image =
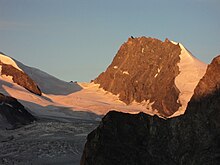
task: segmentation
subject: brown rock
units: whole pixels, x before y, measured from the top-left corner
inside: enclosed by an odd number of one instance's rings
[[[35,94],[40,95],[42,94],[41,91],[35,82],[25,73],[17,69],[11,65],[5,64],[0,61],[0,64],[2,67],[1,75],[12,76],[12,78],[13,82],[18,84],[19,85],[23,87],[29,91]]]
[[[139,38],[129,38],[127,42],[122,45],[114,58],[112,62],[105,72],[101,73],[94,81],[94,83],[100,84],[100,87],[116,95],[119,94],[119,98],[127,104],[129,104],[134,101],[140,102],[149,100],[155,103],[152,105],[153,109],[157,109],[162,115],[167,116],[173,114],[181,106],[177,103],[179,92],[174,82],[175,77],[179,74],[179,69],[177,64],[180,60],[179,56],[181,52],[179,45],[174,45],[167,39],[163,42],[157,39],[151,38],[141,37]]]
[[[213,59],[211,63],[208,67],[204,76],[200,81],[197,86],[194,92],[193,100],[195,100],[205,96],[211,94],[215,91],[219,90],[220,88],[220,55]]]

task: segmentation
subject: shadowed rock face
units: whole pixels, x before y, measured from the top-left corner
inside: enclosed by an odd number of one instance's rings
[[[180,60],[179,56],[181,52],[180,46],[173,44],[167,39],[163,42],[159,40],[151,38],[142,37],[140,38],[129,38],[128,41],[121,46],[113,61],[106,71],[99,75],[94,81],[94,82],[99,84],[104,89],[111,92],[116,95],[119,94],[119,98],[123,101],[128,104],[134,101],[140,102],[149,100],[153,102],[152,108],[158,110],[162,115],[167,116],[172,114],[177,111],[180,106],[177,102],[179,94],[179,91],[176,86],[174,82],[175,78],[179,73],[179,69],[177,64]]]
[[[208,67],[206,73],[200,81],[197,86],[194,92],[194,94],[192,98],[192,100],[197,100],[211,94],[220,89],[220,55],[219,55],[213,59],[211,63]]]
[[[6,122],[10,124],[13,128],[15,128],[19,126],[28,124],[37,119],[33,116],[25,109],[23,105],[18,102],[15,98],[8,96],[6,96],[0,93],[0,114],[2,118]]]
[[[195,93],[189,103],[185,114],[178,117],[165,120],[156,116],[152,116],[142,113],[135,115],[121,113],[113,111],[108,113],[102,120],[98,128],[89,134],[87,138],[87,142],[85,146],[83,155],[81,161],[81,165],[110,165],[114,164],[127,165],[154,165],[158,164],[167,165],[190,165],[194,164],[207,165],[218,165],[220,161],[220,87],[219,89],[220,81],[220,62],[219,64],[220,56],[217,56],[208,67],[206,73],[197,86],[195,90]]]
[[[19,85],[23,87],[29,91],[35,94],[40,95],[42,94],[41,91],[35,82],[25,73],[17,69],[11,65],[5,64],[0,61],[1,69],[2,67],[1,74],[1,75],[12,76],[12,80]]]

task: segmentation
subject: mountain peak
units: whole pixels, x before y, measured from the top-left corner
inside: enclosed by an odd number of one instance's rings
[[[184,112],[187,104],[193,93],[194,88],[205,73],[206,65],[195,58],[182,44],[178,44],[167,39],[164,42],[154,38],[140,37],[135,38],[129,38],[120,48],[107,70],[98,76],[94,81],[95,83],[100,84],[101,88],[114,94],[119,95],[119,99],[123,101],[127,104],[131,104],[134,102],[144,103],[147,109],[153,109],[156,113],[158,112],[164,116],[169,116],[178,111]],[[188,83],[189,86],[185,87],[184,83]],[[186,75],[190,73],[190,76]]]

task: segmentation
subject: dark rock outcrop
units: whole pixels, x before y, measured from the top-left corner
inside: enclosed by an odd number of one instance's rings
[[[15,98],[8,96],[6,96],[0,93],[0,115],[2,119],[3,119],[6,124],[12,126],[12,128],[14,128],[19,127],[19,126],[28,124],[37,119],[27,111],[22,104],[18,102]]]
[[[5,64],[0,61],[1,69],[2,69],[1,71],[1,75],[12,76],[12,78],[13,82],[18,84],[19,85],[23,87],[29,91],[35,94],[40,95],[42,94],[41,91],[36,83],[25,73],[17,69],[11,65]]]
[[[218,165],[220,162],[220,90],[220,61],[220,56],[217,56],[208,67],[206,73],[197,86],[195,90],[195,93],[189,103],[185,114],[178,117],[165,120],[156,116],[152,116],[142,113],[134,115],[117,112],[113,111],[108,113],[102,120],[98,128],[96,129],[88,135],[80,165],[110,165],[114,164],[127,165],[155,165],[159,164],[164,165],[198,165]]]
[[[192,98],[192,100],[199,100],[199,98],[204,98],[204,97],[212,94],[220,89],[220,55],[219,55],[213,59],[211,63],[208,67],[206,71],[206,73],[200,81],[197,86],[194,92],[194,94]]]
[[[151,38],[141,37],[139,38],[129,38],[127,42],[122,45],[116,55],[112,62],[105,72],[101,73],[94,81],[94,83],[98,83],[105,90],[111,92],[116,95],[120,94],[119,95],[120,100],[121,100],[128,104],[133,101],[140,102],[149,100],[153,102],[152,108],[157,110],[164,116],[168,116],[172,114],[177,111],[180,106],[181,105],[177,102],[179,94],[179,91],[176,86],[174,81],[176,76],[180,73],[177,64],[180,60],[179,56],[181,52],[180,46],[172,43],[167,39],[163,42],[157,39]]]

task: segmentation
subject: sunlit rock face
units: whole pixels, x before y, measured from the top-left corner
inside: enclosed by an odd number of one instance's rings
[[[0,76],[3,76],[11,78],[13,82],[18,84],[19,85],[23,87],[29,91],[35,94],[40,95],[42,94],[41,91],[36,83],[22,70],[18,67],[15,61],[11,58],[5,55],[0,53]]]
[[[193,93],[193,91],[199,80],[205,74],[206,65],[201,62],[201,63],[197,60],[180,44],[172,42],[167,39],[163,42],[154,38],[138,37],[140,38],[130,38],[122,45],[111,63],[105,72],[101,73],[94,81],[95,83],[100,84],[100,87],[107,91],[119,96],[119,98],[127,104],[134,102],[142,103],[146,104],[146,102],[156,111],[163,116],[169,116],[180,110],[184,112],[189,101]],[[184,81],[185,85],[180,84]],[[201,73],[196,71],[201,70]]]
[[[142,113],[134,115],[113,111],[109,112],[102,120],[99,126],[92,132],[88,135],[80,165],[104,165],[102,164],[109,165],[115,164],[126,165],[154,165],[158,164],[165,165],[186,165],[198,164],[203,165],[218,165],[220,161],[220,87],[220,61],[220,56],[217,56],[208,67],[204,76],[200,81],[196,88],[193,96],[189,103],[185,114],[178,117],[165,120],[156,116],[152,116]]]

